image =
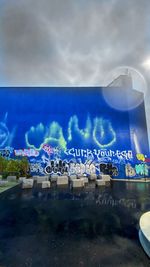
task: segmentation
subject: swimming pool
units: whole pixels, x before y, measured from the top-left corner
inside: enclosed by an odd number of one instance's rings
[[[69,188],[54,188],[43,190],[34,187],[33,190],[23,190],[18,186],[5,192],[0,195],[0,266],[5,267],[47,267],[51,266],[68,267],[72,266],[101,267],[119,267],[145,267],[150,266],[150,261],[143,250],[138,239],[139,219],[142,214],[150,209],[150,183],[114,182],[111,187],[94,188],[88,187],[82,190],[71,191]]]

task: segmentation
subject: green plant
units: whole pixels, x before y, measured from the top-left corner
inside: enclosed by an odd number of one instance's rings
[[[0,173],[1,173],[6,169],[7,165],[7,160],[5,158],[1,157],[0,158]]]
[[[28,176],[29,172],[29,163],[27,158],[25,157],[24,157],[19,161],[20,169],[20,174],[23,176]]]
[[[4,175],[3,176],[3,178],[5,178],[10,174],[15,174],[17,177],[22,176],[28,176],[29,174],[29,166],[28,159],[24,157],[24,158],[11,159],[7,159],[0,157],[0,174]]]

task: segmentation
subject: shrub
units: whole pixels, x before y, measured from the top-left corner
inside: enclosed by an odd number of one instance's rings
[[[28,160],[27,158],[11,159],[7,159],[0,157],[0,174],[4,175],[3,176],[3,178],[5,178],[9,175],[13,174],[17,176],[17,177],[22,176],[28,176],[29,174],[29,165]]]

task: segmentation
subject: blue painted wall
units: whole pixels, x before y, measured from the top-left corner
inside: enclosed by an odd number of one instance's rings
[[[112,107],[105,101],[102,88],[95,87],[85,88],[62,88],[1,88],[0,93],[0,147],[1,155],[4,150],[9,150],[9,157],[14,157],[17,155],[27,155],[31,165],[31,172],[41,174],[48,173],[69,171],[69,173],[89,173],[93,171],[99,173],[104,164],[109,163],[112,169],[116,166],[113,173],[115,177],[126,177],[126,173],[122,166],[129,164],[137,164],[137,158],[136,154],[140,152],[145,156],[149,155],[148,141],[145,114],[144,103],[131,110],[121,111]],[[112,90],[117,97],[121,88],[108,88]],[[124,99],[128,102],[129,91],[124,89]],[[132,91],[136,97],[137,91]]]

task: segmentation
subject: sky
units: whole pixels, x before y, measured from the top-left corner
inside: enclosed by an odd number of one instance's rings
[[[149,135],[150,137],[150,109],[149,105],[150,95],[150,18],[150,0],[144,0],[65,0],[18,0],[4,1],[0,0],[0,86],[76,86],[81,85],[85,86],[104,85],[108,84],[112,76],[115,75],[120,67],[127,66],[132,70],[136,70],[136,74],[140,73],[141,81],[137,79],[136,85],[142,88],[145,93],[146,105],[146,111]]]

